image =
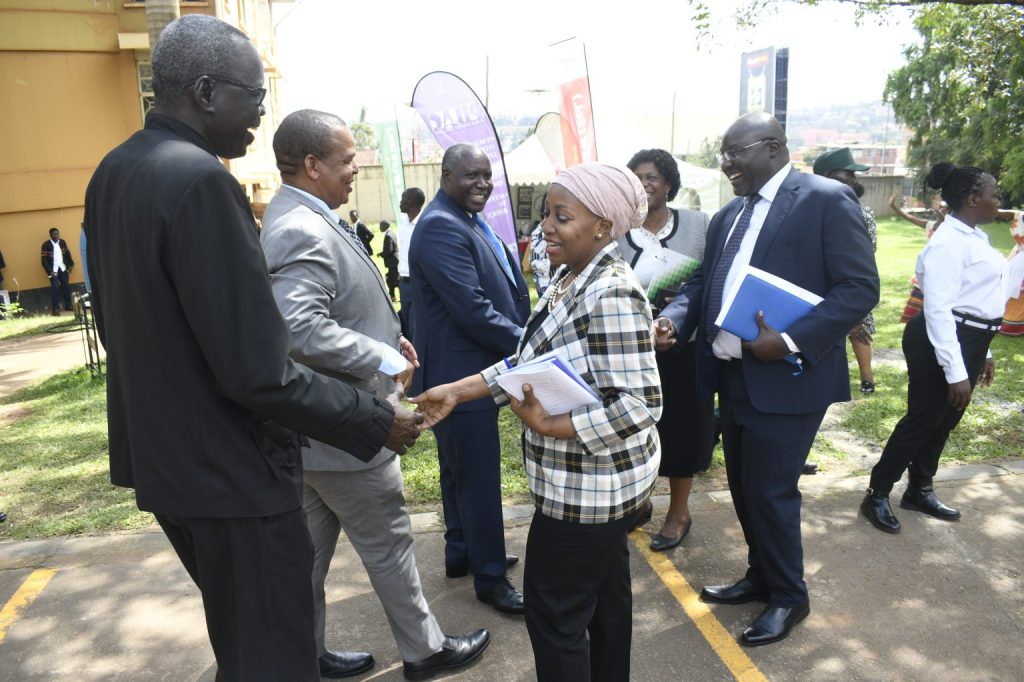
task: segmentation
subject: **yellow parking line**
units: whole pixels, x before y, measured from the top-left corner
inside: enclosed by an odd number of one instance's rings
[[[705,604],[699,600],[698,595],[683,576],[663,553],[652,552],[649,548],[649,535],[640,531],[636,531],[630,535],[633,543],[677,601],[735,678],[741,682],[767,682],[767,679]]]
[[[45,588],[58,569],[48,568],[34,570],[0,611],[0,645],[5,639],[7,630],[18,618],[21,612],[36,599],[36,598]]]

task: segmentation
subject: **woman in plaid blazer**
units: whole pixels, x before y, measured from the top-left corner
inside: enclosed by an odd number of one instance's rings
[[[595,163],[572,167],[554,180],[545,205],[544,235],[552,268],[551,283],[529,319],[516,355],[477,374],[413,397],[431,425],[446,416],[458,403],[491,395],[499,405],[511,402],[512,409],[524,421],[524,461],[536,510],[528,537],[524,584],[525,612],[539,680],[590,680],[592,673],[604,680],[628,680],[631,632],[631,592],[626,534],[649,497],[657,477],[660,453],[656,424],[662,409],[661,386],[651,337],[652,316],[644,291],[619,253],[615,240],[625,231],[641,224],[646,214],[646,195],[636,176],[623,168]],[[496,379],[510,367],[555,350],[602,399],[559,415],[550,415],[525,386],[522,402],[504,393]]]

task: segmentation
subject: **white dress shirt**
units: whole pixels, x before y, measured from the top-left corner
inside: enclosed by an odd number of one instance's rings
[[[989,320],[1002,317],[1007,299],[1006,292],[1009,273],[1007,264],[1002,254],[990,246],[987,234],[978,228],[972,228],[950,214],[946,216],[941,230],[937,231],[918,256],[915,274],[925,299],[923,308],[928,337],[935,349],[936,359],[943,370],[948,383],[953,384],[968,378],[957,336],[953,311]]]
[[[51,240],[53,248],[53,274],[55,274],[66,269],[63,261],[63,256],[59,241]]]
[[[416,219],[409,221],[406,215],[403,213],[399,223],[399,240],[398,271],[399,277],[406,278],[410,277],[410,272],[408,256],[411,243],[411,238],[420,214],[417,215]]]
[[[762,186],[758,193],[761,198],[753,207],[750,223],[726,277],[724,291],[729,292],[740,272],[745,266],[749,265],[756,242],[772,204],[782,183],[793,167],[789,162]],[[715,356],[724,360],[742,359],[741,339],[735,335],[721,329],[713,341],[712,348]],[[791,352],[800,352],[786,333],[781,334]],[[723,245],[723,249],[736,226],[742,211],[737,215]],[[705,274],[709,283],[712,272]]]
[[[406,358],[397,350],[385,343],[379,342],[380,351],[382,356],[378,371],[389,376],[395,376],[406,369]],[[292,185],[287,186],[308,199],[323,210],[327,214],[336,216],[324,201],[312,194]],[[360,249],[365,253],[365,249],[359,240]],[[353,238],[358,239],[353,234]]]

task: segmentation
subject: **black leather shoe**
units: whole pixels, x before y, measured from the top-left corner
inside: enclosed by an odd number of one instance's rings
[[[493,607],[498,611],[511,614],[524,614],[524,601],[522,593],[515,588],[508,579],[504,578],[488,589],[477,593],[477,599]]]
[[[6,521],[7,517],[6,513],[2,512],[0,512],[0,523]]]
[[[935,494],[932,486],[928,485],[912,489],[908,488],[902,497],[900,503],[901,508],[925,513],[939,519],[949,521],[955,521],[960,519],[961,515],[960,511],[950,507],[941,502]]]
[[[403,661],[405,678],[411,680],[425,680],[441,672],[461,667],[475,660],[487,647],[490,641],[489,632],[484,628],[468,635],[462,636],[445,636],[442,650],[420,661],[414,662]]]
[[[464,566],[454,566],[446,564],[445,568],[446,576],[449,578],[458,578],[467,576],[470,573],[468,567]],[[515,565],[519,562],[519,557],[515,555],[506,555],[506,568],[509,568]]]
[[[892,509],[887,495],[876,494],[869,491],[865,496],[860,506],[861,513],[878,529],[889,534],[898,534],[901,530],[901,526]]]
[[[810,613],[809,600],[800,606],[791,608],[780,607],[771,605],[766,608],[740,636],[740,643],[749,647],[764,645],[779,641],[786,638],[790,633],[793,627],[807,617]]]
[[[803,465],[802,471],[802,475],[816,475],[818,471],[818,464],[808,462]]]
[[[676,548],[688,534],[692,526],[692,519],[689,519],[686,525],[680,535],[674,538],[667,537],[658,533],[653,536],[650,545],[651,551],[665,551]]]
[[[767,601],[769,594],[767,589],[757,587],[745,577],[735,583],[728,585],[706,586],[702,588],[700,595],[701,601],[726,604],[740,604],[755,601]]]
[[[329,651],[319,658],[319,672],[321,677],[332,678],[341,678],[354,676],[369,670],[374,666],[375,662],[371,654],[361,652]]]
[[[644,525],[651,520],[653,513],[653,503],[649,498],[644,506],[640,508],[633,522],[630,527],[629,532],[631,532]]]

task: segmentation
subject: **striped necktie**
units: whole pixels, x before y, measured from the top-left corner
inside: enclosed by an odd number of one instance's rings
[[[739,249],[745,234],[749,227],[754,206],[760,200],[760,195],[753,195],[745,198],[745,205],[737,223],[730,236],[717,263],[710,282],[710,288],[704,318],[704,326],[708,340],[712,344],[720,329],[714,324],[722,308],[724,289],[728,273]]]

